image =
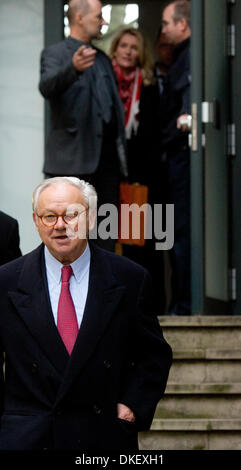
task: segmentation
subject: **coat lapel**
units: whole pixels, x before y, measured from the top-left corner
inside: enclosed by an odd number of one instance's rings
[[[89,286],[85,309],[82,322],[75,345],[65,372],[62,386],[59,391],[57,402],[59,402],[67,392],[76,378],[79,374],[81,369],[94,351],[97,345],[109,323],[125,291],[125,287],[117,285],[116,280],[112,272],[110,264],[107,261],[103,252],[94,246],[91,246],[91,262],[90,269]]]
[[[44,259],[43,246],[39,247],[30,254],[26,256],[20,276],[17,290],[8,292],[9,297],[14,305],[19,316],[25,324],[30,333],[36,340],[48,359],[53,365],[61,378],[61,383],[56,400],[56,404],[64,397],[85,364],[94,351],[117,308],[126,288],[118,285],[112,271],[110,262],[104,251],[90,245],[91,251],[91,257],[89,283],[88,293],[82,322],[72,354],[69,356],[56,327],[53,317],[48,292]]]
[[[43,251],[43,246],[41,246],[25,257],[23,268],[19,278],[18,289],[15,291],[10,291],[8,295],[15,307],[18,314],[21,318],[32,335],[37,341],[40,347],[61,375],[67,363],[69,358],[68,354],[60,337],[53,318],[48,292]]]
[[[100,102],[99,93],[103,91],[103,82],[109,79],[111,73],[108,67],[110,65],[103,54],[100,60],[99,54],[100,54],[99,50],[92,45],[89,46],[98,51],[95,60],[95,66],[91,67],[85,71],[84,76],[86,78],[86,82],[93,81],[93,85],[91,88],[91,92],[92,96],[95,100],[98,106],[100,105],[99,100]],[[70,36],[66,40],[66,45],[72,56],[76,52],[78,48],[84,45],[88,47],[87,44]],[[101,59],[101,66],[98,64]]]

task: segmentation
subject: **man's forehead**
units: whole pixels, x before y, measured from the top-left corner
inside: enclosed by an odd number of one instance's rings
[[[163,14],[164,15],[169,16],[173,16],[174,10],[174,5],[169,5],[164,9]]]
[[[92,9],[94,9],[98,8],[102,9],[102,3],[98,0],[88,0],[89,7]]]
[[[67,182],[62,182],[58,183],[55,183],[45,187],[41,192],[39,196],[39,202],[43,202],[46,200],[53,201],[58,201],[58,199],[66,198],[66,196],[69,201],[72,197],[74,200],[83,198],[83,194],[80,188],[71,184]]]

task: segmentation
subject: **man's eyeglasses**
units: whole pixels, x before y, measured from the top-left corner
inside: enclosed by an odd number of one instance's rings
[[[37,215],[41,220],[44,225],[48,227],[53,227],[57,222],[60,216],[66,224],[71,224],[77,222],[78,217],[83,213],[86,212],[87,209],[86,209],[81,212],[76,211],[72,213],[68,213],[63,215],[52,214],[48,214],[40,216],[37,213]]]

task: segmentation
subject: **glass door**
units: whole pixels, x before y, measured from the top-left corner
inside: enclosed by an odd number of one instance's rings
[[[193,103],[192,158],[192,279],[193,313],[212,314],[230,314],[228,277],[229,269],[229,221],[228,204],[229,194],[227,133],[229,120],[229,86],[228,49],[227,43],[228,35],[228,5],[227,0],[192,0],[192,7],[192,99]]]

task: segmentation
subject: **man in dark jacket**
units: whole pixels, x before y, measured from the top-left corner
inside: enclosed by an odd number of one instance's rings
[[[21,251],[19,245],[20,242],[19,237],[19,233],[18,222],[12,217],[1,211],[0,212],[0,266],[15,259],[21,256]]]
[[[35,191],[33,197],[33,218],[43,244],[30,253],[0,268],[0,449],[39,450],[43,449],[82,450],[122,450],[138,449],[137,433],[150,427],[157,403],[164,393],[171,363],[171,348],[163,337],[157,317],[152,312],[150,278],[146,270],[127,259],[88,243],[87,236],[94,223],[94,213],[91,201],[95,194],[94,188],[87,183],[72,177],[46,179]]]
[[[167,172],[167,202],[174,204],[175,217],[174,222],[174,247],[171,253],[172,279],[172,300],[170,308],[172,314],[183,315],[190,314],[190,160],[190,153],[188,143],[188,135],[190,112],[190,2],[186,0],[177,0],[169,4],[163,11],[162,24],[162,34],[174,45],[173,62],[168,71],[164,85],[164,90],[161,100],[162,106],[161,133],[162,159],[166,162]]]
[[[68,14],[70,25],[70,36],[63,41],[48,47],[41,54],[41,76],[39,86],[40,92],[49,101],[51,113],[51,130],[47,140],[44,168],[44,173],[48,176],[66,175],[75,176],[90,182],[95,186],[100,196],[99,205],[106,203],[117,204],[120,178],[127,175],[125,148],[124,114],[110,60],[105,53],[93,47],[91,41],[101,36],[101,28],[105,23],[102,17],[102,6],[100,0],[70,0]],[[114,243],[108,240],[104,242],[105,248],[114,249]]]

